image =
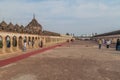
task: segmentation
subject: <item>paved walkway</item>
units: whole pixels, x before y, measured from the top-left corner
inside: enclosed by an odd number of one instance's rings
[[[76,41],[73,43],[71,43],[67,45],[57,47],[57,48],[44,52],[41,54],[37,54],[30,57],[14,63],[4,66],[0,68],[0,80],[120,80],[120,52],[115,50],[114,48],[108,49],[107,49],[103,47],[100,51],[98,48],[96,44],[90,41]]]

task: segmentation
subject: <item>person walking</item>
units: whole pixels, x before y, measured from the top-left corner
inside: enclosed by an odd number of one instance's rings
[[[43,47],[43,43],[42,39],[39,43],[39,47],[42,48]]]
[[[120,50],[120,39],[117,39],[116,46],[116,50]]]
[[[100,50],[102,46],[102,40],[100,38],[98,41],[99,47]]]
[[[24,46],[23,51],[26,51],[27,43],[26,39],[25,41],[24,39]]]
[[[106,42],[106,48],[109,48],[111,43],[110,39],[109,41],[108,39]]]

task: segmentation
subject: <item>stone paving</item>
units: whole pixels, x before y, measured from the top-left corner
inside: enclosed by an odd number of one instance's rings
[[[99,50],[97,45],[94,42],[90,41],[75,41],[75,42],[62,46],[60,46],[54,49],[44,52],[41,54],[34,55],[30,57],[14,63],[4,66],[0,68],[0,80],[120,80],[120,52],[115,50],[114,48],[107,49],[104,47],[103,46],[101,50]]]

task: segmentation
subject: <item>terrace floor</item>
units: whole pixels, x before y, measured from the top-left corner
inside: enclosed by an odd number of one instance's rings
[[[104,47],[103,46],[101,50],[98,49],[98,45],[95,43],[91,41],[76,41],[72,43],[71,43],[61,46],[59,46],[53,49],[45,51],[40,54],[36,54],[29,57],[13,63],[0,67],[0,80],[120,80],[120,52],[115,50],[114,48],[107,49]]]

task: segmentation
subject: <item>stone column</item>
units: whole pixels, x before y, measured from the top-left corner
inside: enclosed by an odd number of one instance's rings
[[[13,51],[13,38],[14,37],[10,36],[10,42],[11,44],[10,49],[10,53],[14,52]]]
[[[38,48],[40,48],[40,37],[38,37]]]
[[[42,37],[43,45],[44,48],[46,44],[45,40],[45,37]]]
[[[5,36],[2,36],[3,45],[2,49],[2,53],[5,53],[6,51],[6,46],[5,42],[6,44],[5,40]]]
[[[31,50],[32,46],[32,37],[30,35],[30,42],[31,40],[30,48]]]
[[[17,38],[17,45],[16,48],[17,46],[17,51],[20,51],[19,44],[19,37],[15,37]]]
[[[26,36],[26,49],[29,49],[28,40],[29,42],[28,36]]]

